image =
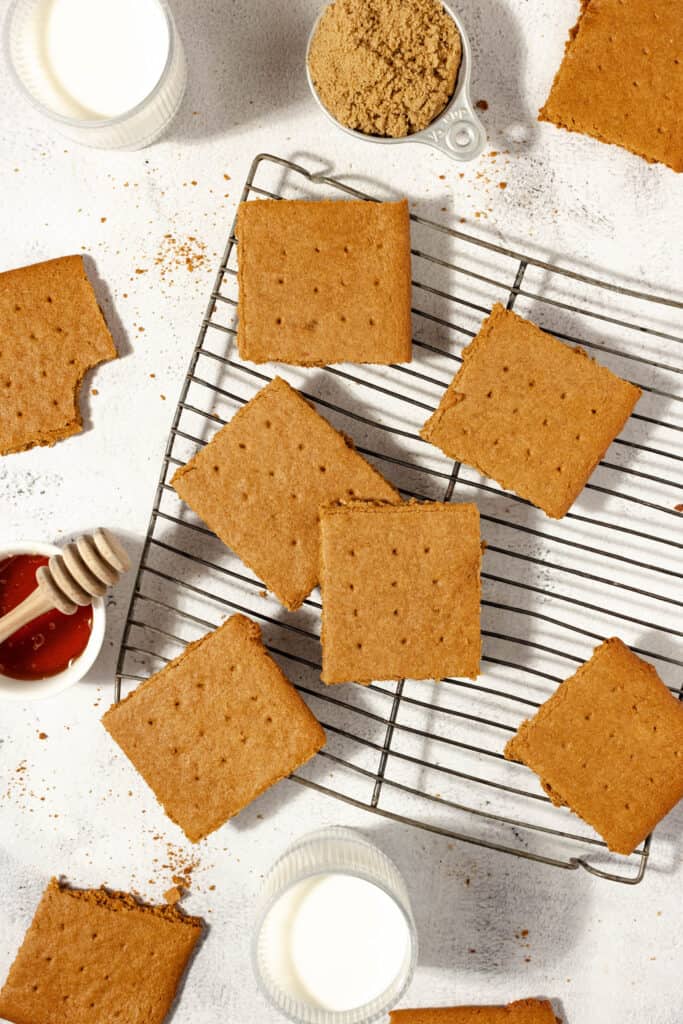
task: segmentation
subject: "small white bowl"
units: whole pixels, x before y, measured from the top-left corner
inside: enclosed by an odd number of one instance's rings
[[[92,600],[92,628],[88,642],[82,654],[63,671],[54,675],[38,680],[18,680],[0,673],[0,701],[26,702],[53,696],[62,692],[83,678],[91,668],[99,653],[104,639],[106,616],[105,605],[102,598],[97,597]],[[60,553],[61,549],[54,545],[41,542],[20,542],[0,551],[0,563],[13,555],[28,554],[50,556]]]
[[[445,12],[453,20],[461,38],[461,61],[456,80],[454,92],[443,110],[426,128],[406,136],[397,138],[371,135],[349,128],[337,120],[323,103],[314,85],[310,71],[309,59],[311,45],[321,19],[329,4],[322,9],[311,30],[306,48],[306,74],[311,93],[321,110],[332,123],[349,135],[359,140],[376,144],[391,145],[406,143],[422,143],[437,149],[457,162],[470,162],[481,154],[487,143],[485,130],[474,109],[470,94],[472,59],[471,45],[461,20],[447,3],[441,2]]]

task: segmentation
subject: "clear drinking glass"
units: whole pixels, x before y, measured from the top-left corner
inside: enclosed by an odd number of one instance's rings
[[[334,827],[309,833],[292,844],[274,864],[267,875],[259,898],[252,944],[252,960],[259,988],[272,1005],[296,1024],[368,1024],[384,1016],[399,1001],[411,981],[417,961],[417,935],[406,885],[396,866],[384,853],[362,836],[350,829]],[[372,1001],[352,1009],[333,1011],[296,999],[278,983],[273,966],[273,952],[265,938],[264,929],[270,912],[282,896],[292,887],[315,876],[334,874],[350,875],[375,885],[393,901],[405,920],[409,940],[407,953],[391,984]],[[364,923],[360,919],[357,926],[362,929]]]
[[[115,117],[90,120],[67,116],[54,110],[49,101],[51,84],[39,51],[35,26],[42,0],[12,0],[4,23],[4,50],[17,87],[29,102],[65,136],[80,144],[101,149],[140,149],[152,143],[164,133],[177,113],[183,98],[187,82],[187,68],[183,48],[170,10],[165,0],[156,0],[165,20],[168,36],[167,58],[159,79],[146,97],[129,110]]]

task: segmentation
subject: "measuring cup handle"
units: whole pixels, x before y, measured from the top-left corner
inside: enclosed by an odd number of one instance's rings
[[[486,134],[482,124],[472,109],[467,106],[461,106],[447,112],[434,127],[424,132],[420,141],[437,149],[457,161],[468,162],[480,155],[487,143]]]

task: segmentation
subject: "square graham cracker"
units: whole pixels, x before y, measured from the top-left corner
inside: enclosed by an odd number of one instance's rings
[[[535,772],[555,805],[566,805],[601,835],[611,850],[629,855],[683,796],[683,705],[670,693],[652,666],[638,657],[619,639],[613,638],[598,646],[593,654],[519,730],[504,749],[506,758],[524,763]]]
[[[82,421],[78,400],[79,389],[87,371],[101,362],[116,358],[117,352],[85,271],[82,256],[67,256],[0,274],[0,455],[22,451],[38,445],[51,445],[82,430]]]
[[[272,361],[309,366],[343,362],[387,364],[412,360],[410,236],[408,202],[260,200],[240,204],[236,233],[238,238],[238,346],[241,358],[258,363]]]
[[[541,999],[522,999],[504,1006],[469,1006],[396,1010],[389,1012],[390,1024],[559,1024],[549,1001]]]
[[[290,611],[297,608],[318,582],[319,544],[318,520],[320,506],[348,497],[400,501],[397,491],[353,449],[352,441],[337,431],[280,377],[265,387],[216,434],[210,443],[174,474],[172,484],[178,494],[227,545],[247,564]]]
[[[422,429],[421,436],[444,451],[450,458],[466,463],[545,511],[552,519],[564,517],[615,437],[622,429],[642,392],[593,360],[581,348],[570,348],[532,323],[496,304],[473,341],[464,349],[462,365],[434,413]]]
[[[679,172],[683,171],[683,128],[680,111],[683,107],[682,20],[680,0],[582,0],[579,20],[570,33],[563,60],[545,104],[539,113],[539,120],[553,123],[567,130],[583,133],[604,142],[618,145],[651,162],[660,162]]]
[[[188,646],[180,656],[142,684],[122,702],[111,707],[101,719],[105,727],[153,791],[169,818],[181,827],[191,842],[196,842],[224,824],[268,788],[311,758],[325,743],[324,731],[290,682],[263,647],[259,625],[237,613],[214,631]]]
[[[438,679],[450,675],[477,678],[480,659],[480,578],[481,548],[478,510],[474,504],[409,503],[396,506],[356,502],[324,509],[321,518],[321,560],[323,681],[329,684],[355,681],[359,683],[405,678]]]
[[[191,955],[202,932],[202,919],[186,916],[174,907],[144,905],[126,893],[97,890],[73,890],[53,878],[45,891],[0,994],[0,1017],[17,1024],[158,1024],[166,1018]]]

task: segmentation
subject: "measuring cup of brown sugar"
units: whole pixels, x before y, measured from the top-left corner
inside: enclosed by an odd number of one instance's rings
[[[470,84],[472,64],[472,53],[470,43],[461,20],[447,4],[441,3],[441,7],[445,15],[453,21],[460,39],[461,57],[452,94],[442,109],[426,127],[397,137],[357,130],[343,123],[326,106],[317,89],[311,67],[311,52],[318,29],[330,7],[325,7],[318,16],[308,39],[306,62],[307,79],[312,95],[327,118],[344,132],[362,141],[386,145],[405,143],[421,143],[436,148],[458,162],[468,162],[477,158],[485,148],[487,140],[484,128],[476,114],[470,96]]]

